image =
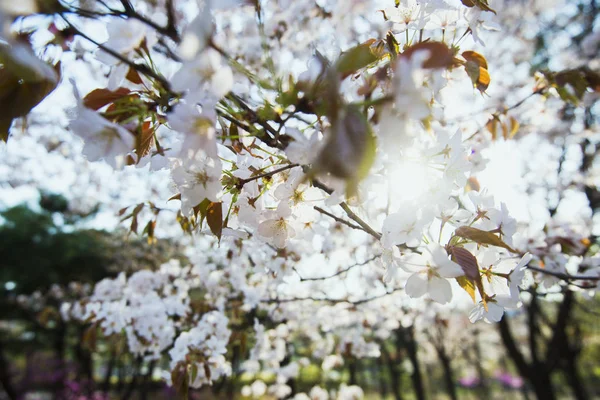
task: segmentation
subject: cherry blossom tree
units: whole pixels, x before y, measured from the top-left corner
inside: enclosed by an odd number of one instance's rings
[[[158,267],[107,277],[77,296],[65,296],[58,309],[61,320],[86,325],[88,338],[121,339],[138,368],[160,369],[160,376],[184,398],[195,390],[249,373],[254,382],[243,387],[243,396],[306,399],[357,399],[364,395],[354,371],[357,363],[374,358],[385,360],[391,376],[397,376],[400,354],[406,352],[416,398],[425,397],[416,344],[420,337],[427,339],[446,372],[448,393],[454,399],[450,335],[473,332],[474,327],[493,323],[518,370],[540,400],[553,398],[551,372],[563,368],[578,399],[588,398],[577,371],[575,343],[565,330],[575,296],[592,296],[600,283],[596,211],[600,206],[597,177],[599,68],[597,2],[582,3],[588,15],[570,4],[475,0],[351,0],[296,1],[278,0],[39,0],[0,3],[0,134],[7,184],[14,188],[44,176],[19,171],[30,147],[46,155],[61,149],[76,171],[73,192],[87,191],[84,177],[102,168],[118,193],[139,190],[128,202],[107,200],[107,212],[152,244],[159,237],[173,237],[185,244],[187,261],[171,260]],[[299,391],[295,385],[301,369],[313,363],[328,371],[346,363],[350,372],[349,384]],[[507,315],[529,314],[530,361],[518,349]],[[556,320],[546,317],[539,302],[557,302]],[[541,320],[555,332],[542,347]],[[61,143],[49,142],[49,128],[59,126]],[[300,343],[309,342],[310,355],[301,355]],[[399,381],[394,379],[392,393],[400,399]],[[263,372],[275,377],[268,384],[260,378]],[[546,20],[558,27],[544,31]]]

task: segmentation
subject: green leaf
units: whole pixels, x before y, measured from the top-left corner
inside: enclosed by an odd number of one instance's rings
[[[332,119],[332,127],[328,134],[327,142],[314,163],[314,173],[326,172],[347,181],[347,194],[350,198],[356,190],[358,183],[367,176],[376,156],[376,140],[369,123],[358,107],[354,105],[347,105],[340,110],[337,120]]]
[[[370,46],[376,41],[372,39],[348,50],[342,54],[336,63],[335,68],[343,77],[350,75],[363,68],[377,61],[377,57],[373,53]]]
[[[390,30],[386,36],[386,41],[388,48],[389,51],[392,56],[392,57],[396,57],[399,53],[400,51],[400,47],[398,42],[392,32]]]
[[[197,363],[193,363],[191,366],[191,382],[193,383],[196,379],[198,375],[198,365]]]
[[[201,217],[199,225],[201,226],[203,223],[205,218],[206,218],[208,207],[211,203],[209,199],[205,199],[199,204],[193,208],[194,214],[197,217],[199,213]]]
[[[513,249],[498,237],[494,233],[485,231],[475,228],[467,226],[463,226],[456,229],[455,235],[472,241],[484,245],[491,245],[507,249],[509,252],[517,253],[517,251]]]

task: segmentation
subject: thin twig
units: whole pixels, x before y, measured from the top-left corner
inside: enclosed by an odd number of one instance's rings
[[[541,88],[534,91],[512,105],[508,107],[503,109],[499,109],[495,106],[492,106],[467,115],[460,116],[450,119],[450,122],[454,122],[461,121],[465,119],[468,119],[483,113],[489,113],[493,114],[497,112],[505,113],[509,111],[513,110],[519,107],[523,104],[528,100],[536,95],[541,94],[547,89],[545,88]],[[496,111],[492,110],[496,109]]]
[[[347,215],[359,225],[361,226],[363,230],[378,240],[380,240],[382,236],[381,234],[377,232],[373,229],[364,221],[353,212],[350,208],[347,203],[343,202],[340,205]]]
[[[102,50],[134,69],[138,72],[152,78],[160,83],[165,89],[171,93],[173,93],[170,88],[170,83],[162,76],[155,72],[145,64],[137,64],[114,50],[109,48],[93,39],[89,36],[78,29],[63,15],[59,14],[63,20],[67,23],[74,33],[82,37],[97,46]]]
[[[359,225],[361,230],[362,230],[369,234],[378,240],[380,240],[382,235],[376,231],[372,228],[363,220],[351,210],[347,203],[343,202],[340,205],[347,215],[351,219]],[[318,180],[314,179],[312,182],[313,186],[314,186],[322,190],[331,195],[333,192],[333,190]]]
[[[337,299],[325,298],[311,297],[276,299],[278,298],[270,299],[265,299],[261,300],[261,303],[275,304],[295,302],[303,301],[307,301],[324,302],[332,304],[346,303],[354,305],[358,305],[367,303],[375,300],[380,299],[403,289],[404,288],[398,287],[388,292],[378,295],[358,300],[353,301],[346,299]]]
[[[358,266],[363,266],[375,260],[380,257],[381,257],[381,254],[378,254],[362,262],[356,263],[345,268],[331,275],[319,277],[306,278],[300,277],[301,282],[302,281],[317,281],[330,279],[338,276],[345,273]]]
[[[363,228],[350,222],[343,219],[317,206],[312,207],[317,211],[333,219],[338,222],[347,226],[353,229],[359,230],[363,231]]]
[[[239,186],[242,186],[249,182],[263,178],[272,176],[276,174],[295,167],[300,166],[297,164],[289,164],[275,170],[258,175],[254,176],[244,179],[239,179]]]

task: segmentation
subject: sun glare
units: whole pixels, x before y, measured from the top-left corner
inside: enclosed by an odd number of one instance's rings
[[[408,202],[417,203],[422,203],[428,201],[428,194],[432,188],[434,181],[434,175],[436,171],[426,164],[417,160],[405,160],[386,169],[387,182],[388,181],[387,187],[381,189],[387,193],[385,197],[389,196],[392,205]]]

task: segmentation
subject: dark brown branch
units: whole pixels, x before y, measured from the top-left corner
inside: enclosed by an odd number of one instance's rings
[[[564,273],[551,271],[541,268],[528,265],[527,268],[531,270],[562,279],[566,281],[579,280],[596,281],[600,281],[600,276],[594,276],[572,275]]]
[[[295,167],[300,166],[297,164],[289,164],[275,170],[258,175],[249,177],[250,178],[243,179],[239,179],[239,186],[242,186],[249,182],[253,181],[267,177],[270,177],[276,174]]]

